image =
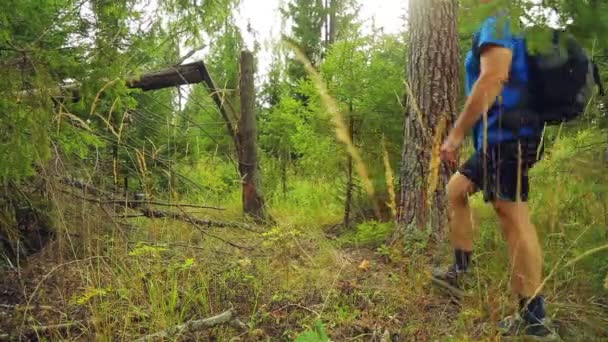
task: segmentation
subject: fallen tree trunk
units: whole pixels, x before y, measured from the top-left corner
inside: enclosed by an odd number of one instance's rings
[[[161,340],[172,339],[180,335],[199,332],[203,330],[215,327],[219,325],[230,324],[242,329],[247,327],[235,317],[235,309],[230,309],[218,315],[205,319],[195,320],[191,320],[184,324],[172,327],[156,333],[142,337],[134,341],[143,342]]]
[[[63,178],[60,183],[80,189],[87,194],[101,197],[105,196],[111,199],[97,198],[91,198],[83,196],[67,191],[62,191],[67,194],[89,202],[96,203],[101,205],[125,203],[127,207],[138,211],[144,216],[150,218],[168,218],[182,221],[193,224],[199,227],[239,228],[252,231],[246,224],[225,222],[200,219],[187,214],[186,212],[182,213],[168,212],[155,209],[149,207],[141,206],[143,204],[171,206],[181,208],[188,207],[214,209],[215,210],[224,210],[221,208],[204,206],[200,206],[188,204],[185,205],[151,201],[139,201],[122,198],[110,198],[113,194],[109,192],[76,180],[71,180],[68,178]]]

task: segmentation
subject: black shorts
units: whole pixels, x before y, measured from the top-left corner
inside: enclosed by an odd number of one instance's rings
[[[485,153],[481,151],[475,152],[470,159],[461,166],[458,171],[476,185],[476,191],[483,191],[483,197],[485,202],[493,202],[497,199],[511,201],[527,201],[529,194],[529,171],[542,154],[542,145],[539,148],[540,138],[529,138],[488,146]]]

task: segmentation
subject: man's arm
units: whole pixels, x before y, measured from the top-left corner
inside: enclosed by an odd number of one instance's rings
[[[504,83],[508,81],[512,58],[512,51],[504,47],[495,45],[491,45],[483,48],[480,60],[480,76],[473,86],[470,94],[460,115],[455,123],[451,133],[455,139],[454,143],[459,145],[465,135],[488,109],[492,106],[502,91]]]
[[[480,76],[473,86],[469,96],[462,111],[445,141],[440,150],[441,159],[445,161],[451,166],[455,166],[456,162],[456,152],[463,140],[465,135],[474,125],[478,121],[482,114],[487,112],[494,103],[502,91],[503,85],[508,79],[512,60],[512,50],[499,45],[490,45],[483,48],[480,60]]]

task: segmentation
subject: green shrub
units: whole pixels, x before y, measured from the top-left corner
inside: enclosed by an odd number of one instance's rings
[[[354,238],[355,242],[361,245],[372,247],[378,247],[384,243],[388,237],[393,231],[395,227],[394,223],[390,222],[385,222],[369,221],[361,223],[357,226],[356,234]]]

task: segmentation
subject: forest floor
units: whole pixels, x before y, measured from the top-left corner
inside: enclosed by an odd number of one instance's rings
[[[119,218],[120,214],[94,203],[75,199],[63,191],[56,191],[56,238],[36,255],[2,266],[0,273],[0,341],[17,340],[131,341],[190,322],[219,315],[233,309],[234,317],[212,328],[199,327],[164,340],[239,341],[498,341],[496,323],[517,309],[510,291],[507,252],[492,209],[475,196],[471,202],[476,230],[475,265],[466,299],[457,303],[431,287],[430,274],[433,268],[450,261],[450,252],[446,242],[430,245],[423,230],[409,231],[406,240],[389,248],[385,243],[395,227],[392,223],[362,221],[349,228],[341,228],[342,206],[326,196],[332,184],[293,182],[296,190],[288,200],[279,198],[269,204],[275,225],[226,228],[195,225],[166,218]],[[599,136],[576,137],[556,149],[534,172],[531,205],[544,250],[546,284],[543,292],[547,297],[549,317],[556,322],[564,341],[608,341],[608,254],[605,249],[608,219],[607,175],[598,150],[578,151],[573,159],[571,146],[584,145]],[[226,211],[189,209],[192,216],[227,222],[243,221],[237,193],[222,204]]]
[[[434,249],[420,242],[411,241],[409,251],[383,246],[388,224],[371,222],[346,231],[330,224],[323,229],[274,228],[263,233],[218,231],[220,238],[239,244],[254,246],[250,249],[236,248],[214,239],[197,239],[189,226],[166,221],[156,227],[131,243],[117,261],[111,250],[101,246],[98,253],[84,252],[87,257],[58,260],[56,251],[66,249],[55,242],[40,254],[28,259],[21,268],[6,271],[0,279],[0,340],[17,340],[18,335],[33,340],[45,338],[49,340],[131,340],[192,320],[216,315],[232,307],[246,327],[222,326],[181,336],[181,340],[246,341],[325,341],[324,332],[333,341],[459,341],[500,340],[494,327],[500,318],[513,312],[515,303],[509,293],[506,267],[497,267],[494,263],[506,262],[505,249],[487,250],[476,258],[478,264],[469,298],[458,303],[430,287],[430,273],[438,258],[426,251]],[[565,341],[581,341],[608,340],[608,300],[591,295],[587,288],[582,296],[577,294],[574,279],[564,289],[550,288],[548,295],[550,315],[561,324],[560,332]],[[440,248],[436,255],[449,255]]]
[[[331,236],[323,252],[309,241],[300,241],[297,246],[289,246],[283,251],[273,251],[272,255],[259,255],[269,251],[262,247],[222,261],[237,268],[224,271],[224,278],[232,278],[233,291],[226,290],[225,302],[218,302],[217,315],[223,307],[235,306],[242,321],[248,324],[246,332],[221,327],[219,331],[205,331],[195,337],[201,340],[293,340],[305,330],[315,331],[315,323],[320,320],[333,341],[387,341],[387,335],[394,341],[428,341],[452,335],[462,307],[439,293],[433,294],[427,280],[430,267],[422,261],[426,258],[421,256],[415,268],[405,267],[402,262],[390,259],[389,255],[364,246],[331,247],[339,237]],[[55,257],[47,257],[43,254],[31,258],[23,268],[5,272],[0,285],[0,336],[16,338],[16,331],[31,339],[41,337],[89,340],[96,324],[86,302],[97,297],[103,303],[106,290],[93,291],[86,299],[87,285],[83,283],[83,268],[78,262],[58,264]],[[486,324],[478,324],[469,336],[475,340],[490,333]],[[129,340],[136,335],[122,335],[120,330],[109,332],[113,339]],[[128,329],[135,330],[135,322],[130,322]],[[116,302],[105,302],[108,306],[121,305]],[[316,337],[305,341],[323,341]],[[482,314],[471,311],[467,316]],[[225,276],[234,271],[234,276]]]

